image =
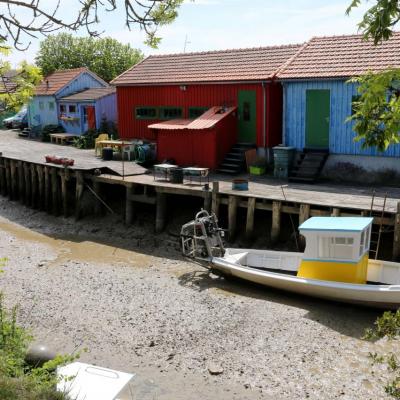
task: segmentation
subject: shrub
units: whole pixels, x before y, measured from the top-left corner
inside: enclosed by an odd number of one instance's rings
[[[55,133],[64,133],[65,131],[65,129],[60,125],[51,124],[44,126],[40,134],[41,140],[44,142],[50,142],[50,134]]]
[[[87,131],[82,135],[78,137],[74,138],[73,145],[78,148],[81,149],[91,149],[95,147],[95,140],[99,134],[97,130],[93,129],[91,129]]]
[[[54,372],[58,366],[63,365],[78,358],[74,356],[57,356],[55,359],[45,363],[42,367],[32,367],[26,364],[25,360],[28,348],[33,338],[26,330],[17,324],[17,307],[13,307],[11,311],[7,311],[4,305],[4,296],[0,292],[0,400],[67,400],[67,395],[56,391],[57,377]]]

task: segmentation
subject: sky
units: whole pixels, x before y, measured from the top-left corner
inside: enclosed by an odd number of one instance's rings
[[[129,30],[124,26],[123,9],[112,13],[101,13],[100,18],[99,30],[104,30],[103,36],[110,36],[122,42],[141,49],[145,55],[184,52],[186,42],[186,51],[190,52],[264,46],[304,42],[314,36],[336,35],[357,33],[357,25],[371,1],[364,1],[361,7],[353,11],[350,16],[345,15],[345,11],[351,0],[191,0],[187,0],[180,9],[178,18],[170,25],[162,28],[159,33],[163,40],[156,51],[144,45],[144,34],[138,29]],[[13,65],[25,59],[32,63],[39,46],[40,39],[34,39],[26,51],[14,51],[9,59]],[[72,17],[74,0],[61,0],[59,15],[65,18]],[[51,6],[55,0],[41,0]],[[85,31],[77,34],[83,36]]]

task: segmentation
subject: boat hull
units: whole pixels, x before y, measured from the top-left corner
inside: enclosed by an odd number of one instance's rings
[[[400,285],[355,284],[304,278],[298,277],[276,272],[261,270],[241,265],[219,257],[214,257],[211,261],[214,268],[226,274],[258,284],[304,295],[336,301],[367,306],[386,309],[396,309],[400,307]]]

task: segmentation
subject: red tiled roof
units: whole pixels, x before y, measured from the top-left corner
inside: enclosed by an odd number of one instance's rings
[[[219,106],[212,107],[196,119],[178,119],[161,122],[147,126],[152,129],[175,130],[184,130],[182,129],[199,130],[208,129],[214,127],[217,123],[236,110],[237,107],[229,107],[225,108]]]
[[[35,88],[35,95],[54,95],[71,81],[80,75],[81,73],[86,72],[90,74],[100,81],[103,82],[99,77],[84,67],[79,68],[60,70],[53,73],[44,78],[42,82]]]
[[[97,100],[103,97],[107,96],[116,92],[116,88],[111,86],[107,86],[109,87],[97,88],[93,88],[89,89],[76,93],[60,98],[60,101],[78,101],[76,102],[85,101],[90,101]]]
[[[291,59],[276,75],[280,79],[333,78],[345,78],[354,76],[358,76],[370,70],[377,72],[392,67],[400,67],[400,32],[396,32],[391,39],[375,46],[372,41],[364,41],[362,35],[353,35],[322,37],[317,37],[313,38],[303,46],[296,56]]]
[[[149,56],[145,59],[114,79],[111,83],[120,86],[128,85],[188,83],[266,80],[272,78],[276,71],[280,67],[298,51],[301,45],[287,45],[244,49],[164,55]]]

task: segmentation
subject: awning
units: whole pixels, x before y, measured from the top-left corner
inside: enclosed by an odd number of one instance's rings
[[[178,119],[170,120],[149,125],[148,128],[152,129],[171,130],[200,130],[213,128],[216,124],[235,111],[238,107],[227,107],[215,106],[212,107],[199,117],[196,119]]]

